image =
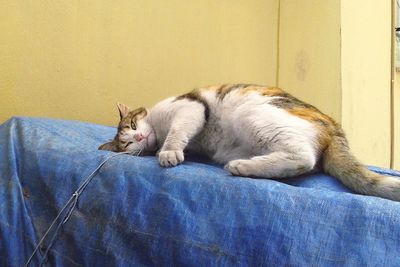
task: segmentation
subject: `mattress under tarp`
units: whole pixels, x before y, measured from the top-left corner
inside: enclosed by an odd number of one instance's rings
[[[400,203],[375,197],[358,195],[351,192],[334,179],[324,174],[317,174],[282,180],[255,179],[230,176],[221,166],[190,158],[181,165],[173,168],[161,168],[156,158],[151,156],[141,157],[126,155],[118,155],[107,162],[93,179],[80,197],[76,208],[67,222],[61,229],[48,253],[48,266],[400,266]],[[23,266],[52,221],[80,184],[101,162],[114,152],[96,150],[99,145],[113,138],[116,128],[73,121],[18,117],[11,119],[0,126],[0,266]],[[50,241],[46,240],[30,266],[37,266]],[[400,176],[398,172],[373,167],[378,172]]]

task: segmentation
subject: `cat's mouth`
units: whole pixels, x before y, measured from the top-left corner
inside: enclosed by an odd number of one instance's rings
[[[125,149],[128,149],[126,148],[134,142],[129,142],[125,145]]]

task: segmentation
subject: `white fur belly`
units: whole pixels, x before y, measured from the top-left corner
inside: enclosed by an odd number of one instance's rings
[[[239,159],[248,159],[255,155],[246,144],[245,144],[238,139],[233,136],[232,133],[223,128],[220,123],[220,119],[212,115],[202,131],[193,140],[189,145],[189,149],[209,157],[214,161],[218,163],[224,164],[232,160]]]
[[[292,115],[286,111],[269,104],[267,98],[252,94],[245,96],[228,98],[212,107],[210,119],[205,128],[195,141],[201,143],[201,152],[210,157],[217,162],[224,164],[232,160],[239,159],[248,159],[252,157],[268,154],[274,151],[303,151],[308,150],[310,154],[316,154],[317,148],[317,132],[313,125],[307,121]]]

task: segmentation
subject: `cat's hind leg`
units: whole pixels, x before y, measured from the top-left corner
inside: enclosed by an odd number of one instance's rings
[[[231,174],[239,176],[247,176],[265,178],[282,178],[300,175],[312,171],[316,163],[316,156],[311,152],[296,153],[284,151],[277,152],[272,152],[266,155],[252,157],[251,159],[244,159],[232,160],[225,165],[225,169],[229,171]]]

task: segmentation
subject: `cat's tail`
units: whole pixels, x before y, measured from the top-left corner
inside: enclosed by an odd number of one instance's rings
[[[358,193],[386,198],[391,200],[400,201],[400,180],[393,177],[380,175],[369,170],[354,157],[350,151],[345,136],[341,130],[340,133],[334,136],[323,156],[323,168],[325,172],[335,177],[348,187]]]

